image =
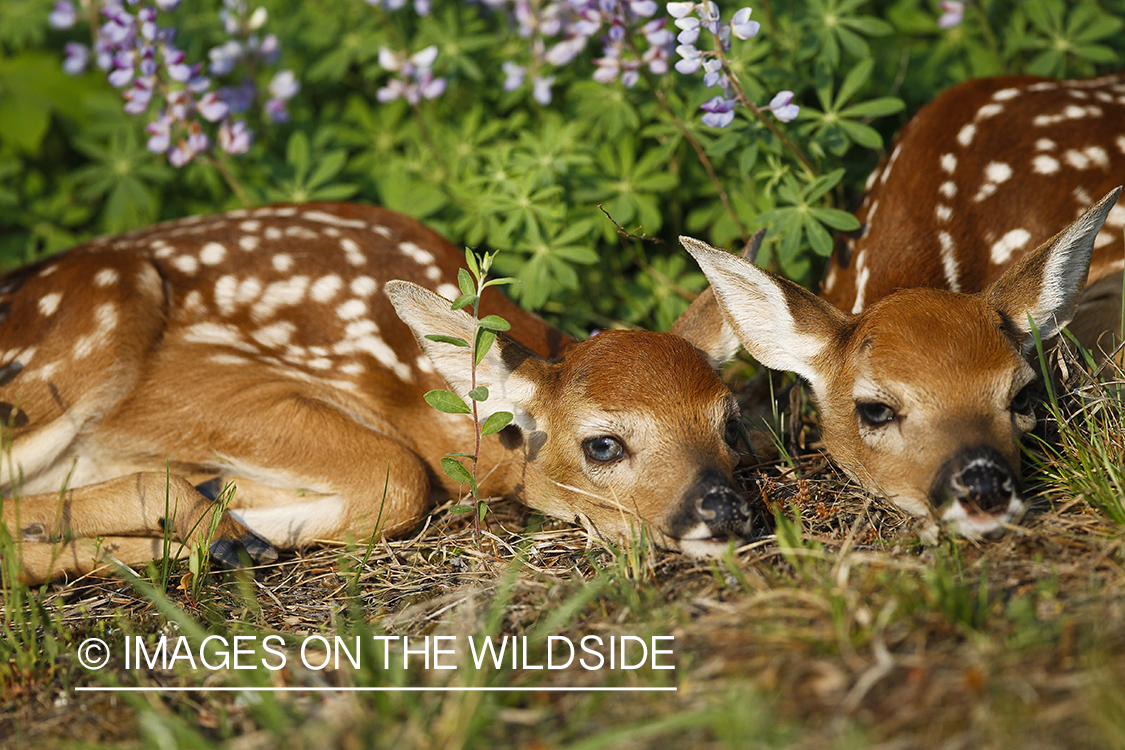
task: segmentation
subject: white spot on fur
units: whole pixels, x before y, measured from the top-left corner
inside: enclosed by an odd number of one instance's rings
[[[1073,149],[1069,149],[1064,153],[1063,158],[1067,164],[1077,169],[1082,170],[1088,169],[1090,165],[1090,160],[1084,153]]]
[[[323,357],[319,357],[310,360],[306,363],[308,367],[312,369],[325,370],[330,369],[333,364],[332,360]]]
[[[983,106],[977,111],[974,119],[978,121],[990,118],[998,114],[1004,110],[1004,105],[997,103],[991,103]]]
[[[1052,140],[1048,138],[1041,138],[1036,141],[1035,146],[1037,150],[1044,151],[1053,150],[1057,148],[1057,144]]]
[[[287,280],[279,281],[268,285],[260,298],[251,309],[251,317],[256,321],[264,320],[274,313],[279,307],[296,305],[303,301],[308,285],[308,276],[296,276]]]
[[[325,275],[318,279],[312,286],[310,290],[310,295],[313,300],[317,302],[324,303],[332,299],[339,291],[343,285],[341,278],[337,275]]]
[[[278,253],[272,257],[272,265],[278,272],[285,273],[289,271],[293,264],[293,257],[284,253]]]
[[[440,268],[436,266],[430,266],[426,268],[425,273],[426,278],[432,281],[437,281],[442,277],[442,272]]]
[[[366,222],[358,220],[349,219],[325,212],[314,210],[306,210],[301,213],[301,218],[306,220],[313,221],[339,227],[344,227],[362,229],[366,228]]]
[[[441,296],[453,302],[460,294],[459,288],[449,283],[440,284],[435,291]]]
[[[345,254],[345,258],[349,264],[358,266],[366,263],[366,258],[360,250],[359,244],[350,238],[346,237],[340,240],[340,245]]]
[[[200,290],[193,290],[186,295],[184,300],[183,307],[185,311],[194,315],[203,312],[203,299]]]
[[[288,344],[292,337],[296,329],[295,324],[289,321],[281,321],[261,328],[251,334],[251,338],[264,346],[271,347],[280,347]]]
[[[264,236],[267,240],[274,241],[281,239],[283,235],[282,231],[279,228],[272,226],[265,228]]]
[[[260,237],[249,235],[245,235],[239,238],[238,244],[243,251],[252,251],[256,250],[260,243]]]
[[[199,258],[202,263],[208,265],[216,265],[222,262],[226,256],[226,249],[222,244],[211,242],[204,245],[200,252]]]
[[[961,290],[959,279],[960,275],[959,263],[956,257],[956,249],[954,240],[948,232],[942,231],[938,236],[941,247],[941,256],[945,280],[950,290],[956,292]]]
[[[261,282],[255,277],[250,277],[240,282],[236,297],[237,303],[243,305],[249,304],[254,301],[260,296],[262,288]]]
[[[954,173],[957,165],[957,158],[953,153],[948,153],[940,156],[940,162],[942,170],[948,174]]]
[[[208,322],[200,322],[185,329],[182,337],[184,342],[226,346],[252,353],[258,353],[258,348],[244,340],[240,330],[232,324]]]
[[[1018,88],[1006,88],[993,92],[992,99],[996,101],[1006,101],[1016,97],[1021,93]]]
[[[115,284],[119,281],[119,274],[114,268],[103,268],[95,275],[94,282],[99,287],[106,287]]]
[[[1105,223],[1108,226],[1125,226],[1125,207],[1119,203],[1114,206],[1108,213]]]
[[[358,299],[350,299],[336,307],[336,314],[342,320],[353,320],[366,314],[368,309],[366,303]]]
[[[369,230],[387,239],[392,239],[394,234],[388,227],[371,224]]]
[[[1008,263],[1014,251],[1024,247],[1030,239],[1031,235],[1027,230],[1020,228],[1008,232],[991,247],[991,262],[998,265]]]
[[[295,238],[309,240],[315,240],[319,238],[318,234],[309,228],[299,225],[289,225],[284,231],[286,236]]]
[[[984,200],[996,193],[999,185],[1009,180],[1013,173],[1009,165],[1005,163],[992,161],[988,164],[985,169],[984,181],[973,199],[976,203]]]
[[[952,210],[949,206],[942,204],[938,204],[935,208],[935,215],[939,222],[948,222],[952,215]]]
[[[235,304],[238,288],[238,281],[234,275],[225,275],[216,281],[213,295],[215,303],[221,315],[228,317],[234,313],[236,308]]]
[[[956,183],[951,180],[942,183],[939,188],[939,192],[944,198],[951,199],[955,197],[957,193],[957,188]]]
[[[956,137],[959,144],[966,147],[971,144],[976,132],[976,126],[969,122],[960,129]]]
[[[373,294],[378,288],[377,282],[372,278],[368,276],[359,276],[352,280],[349,287],[353,294],[359,297],[367,297]]]
[[[261,223],[256,220],[249,220],[239,223],[239,229],[248,233],[257,233],[261,228]]]
[[[56,312],[62,297],[62,293],[56,292],[42,296],[37,303],[41,314],[45,316],[51,316]]]
[[[399,244],[399,250],[405,255],[413,260],[420,265],[426,266],[434,263],[435,259],[434,255],[413,242],[403,242]]]
[[[338,369],[345,374],[356,376],[362,374],[366,369],[358,363],[352,362],[343,365]]]
[[[1044,81],[1028,86],[1027,89],[1030,92],[1042,92],[1054,90],[1059,87],[1058,86],[1057,82],[1051,81]]]
[[[219,365],[244,366],[251,364],[250,360],[235,354],[223,353],[218,354],[214,354],[208,357],[208,362]]]
[[[1072,195],[1080,207],[1076,215],[1081,215],[1085,210],[1087,208],[1093,204],[1093,199],[1087,191],[1083,187],[1079,186],[1072,191]]]
[[[1119,135],[1116,139],[1116,144],[1119,150],[1125,155],[1125,135]]]
[[[188,274],[194,274],[198,269],[198,261],[194,256],[186,255],[182,255],[172,259],[171,264],[183,273]]]
[[[435,370],[429,358],[423,354],[416,359],[415,365],[418,370],[424,373],[431,374],[435,372]]]
[[[1038,155],[1033,159],[1032,166],[1035,173],[1046,175],[1054,174],[1059,171],[1060,167],[1058,160],[1050,156],[1044,155]]]

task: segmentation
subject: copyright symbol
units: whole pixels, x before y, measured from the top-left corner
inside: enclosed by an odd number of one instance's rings
[[[80,644],[77,654],[80,664],[85,668],[89,670],[98,670],[105,666],[108,662],[110,657],[110,650],[106,642],[98,638],[89,638]]]

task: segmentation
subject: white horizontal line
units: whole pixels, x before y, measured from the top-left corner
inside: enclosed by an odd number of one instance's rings
[[[416,687],[412,686],[396,687],[342,687],[320,686],[301,687],[297,686],[263,687],[198,686],[174,687],[141,686],[137,687],[107,686],[77,686],[73,689],[77,692],[531,692],[675,692],[679,687],[553,687]]]

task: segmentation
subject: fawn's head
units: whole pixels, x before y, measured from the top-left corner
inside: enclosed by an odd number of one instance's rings
[[[639,537],[643,526],[649,539],[660,545],[698,555],[716,554],[726,549],[728,539],[750,535],[750,512],[731,479],[737,453],[739,411],[732,395],[718,377],[710,360],[721,361],[732,355],[730,342],[712,344],[706,353],[680,337],[663,333],[609,330],[567,348],[557,361],[545,360],[502,333],[477,369],[477,382],[489,388],[489,399],[479,403],[481,420],[498,411],[512,412],[525,460],[519,465],[516,491],[526,503],[553,516],[582,522],[592,533],[611,541]],[[450,302],[407,282],[390,282],[385,289],[400,316],[412,328],[435,367],[456,393],[465,394],[472,388],[468,350],[423,338],[430,333],[472,340],[473,320],[463,311],[450,311]]]
[[[1026,256],[980,294],[970,295],[931,289],[902,289],[857,314],[847,315],[797,285],[689,237],[682,239],[710,280],[721,308],[749,353],[768,367],[793,371],[809,382],[821,413],[824,443],[837,464],[855,480],[917,515],[932,513],[969,537],[995,534],[1024,509],[1018,487],[1019,439],[1036,424],[1029,392],[1037,373],[1028,362],[1037,335],[1049,340],[1069,321],[1084,283],[1095,237],[1121,189],[1104,198],[1063,232]]]

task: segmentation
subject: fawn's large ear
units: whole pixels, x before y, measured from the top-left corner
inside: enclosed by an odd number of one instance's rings
[[[689,237],[681,237],[680,241],[699,263],[710,282],[720,309],[744,347],[758,361],[770,368],[794,372],[809,382],[815,392],[820,393],[823,380],[817,370],[816,360],[840,329],[846,319],[844,314],[799,285],[774,275],[736,256]]]
[[[410,282],[396,280],[387,282],[384,289],[399,316],[411,329],[423,350],[453,391],[464,398],[473,387],[471,354],[469,348],[427,338],[431,335],[450,337],[472,343],[476,329],[472,317],[462,310],[452,310],[448,300],[425,288]],[[543,376],[550,364],[504,334],[499,332],[494,345],[477,367],[476,384],[485,386],[489,392],[488,399],[477,404],[481,420],[498,411],[510,411],[514,416],[514,424],[524,430],[534,429],[535,423],[529,410]]]
[[[1053,337],[1072,319],[1088,274],[1095,239],[1122,190],[1118,186],[1073,223],[1043,245],[1025,255],[983,292],[985,297],[1011,324],[1022,337],[1022,345],[1026,352],[1034,345],[1034,329],[1044,341]]]
[[[736,355],[741,345],[737,335],[718,305],[713,289],[709,288],[702,292],[671,326],[669,332],[686,340],[704,353],[716,370]],[[765,232],[763,228],[753,235],[741,257],[754,264]]]

